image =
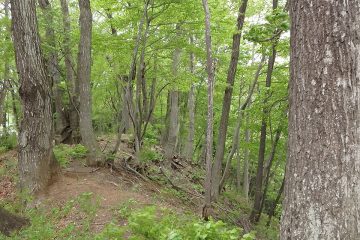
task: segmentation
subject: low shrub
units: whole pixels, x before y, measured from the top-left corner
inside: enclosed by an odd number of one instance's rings
[[[13,134],[8,134],[0,136],[0,152],[4,152],[15,148],[17,145],[17,138],[16,134],[12,133]]]
[[[60,144],[55,146],[53,150],[55,156],[59,163],[61,167],[66,167],[72,159],[80,159],[85,158],[87,153],[87,149],[82,145],[79,145],[81,144],[71,146],[71,145]]]

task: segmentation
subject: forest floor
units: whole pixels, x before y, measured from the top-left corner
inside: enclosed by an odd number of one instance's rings
[[[195,216],[201,216],[203,200],[203,189],[202,184],[204,174],[202,168],[184,159],[173,158],[170,162],[155,159],[162,154],[150,156],[151,161],[140,162],[132,158],[133,150],[127,143],[123,142],[117,155],[108,167],[97,168],[85,166],[85,159],[70,159],[46,191],[40,194],[27,205],[32,208],[39,209],[47,216],[59,214],[54,224],[56,229],[64,229],[71,224],[75,228],[82,229],[91,214],[91,219],[88,223],[88,229],[94,234],[100,233],[111,222],[116,222],[116,226],[124,226],[128,224],[127,218],[133,211],[151,206],[158,208],[166,209],[181,215],[191,214]],[[12,203],[21,201],[16,186],[17,178],[17,153],[14,149],[0,155],[0,203]],[[217,211],[213,213],[216,219],[220,219],[234,226],[239,226],[247,232],[252,229],[246,218],[249,211],[249,204],[241,198],[226,193],[224,196],[215,207]],[[100,141],[103,150],[110,143],[106,140]],[[162,149],[158,147],[150,150],[159,153]]]

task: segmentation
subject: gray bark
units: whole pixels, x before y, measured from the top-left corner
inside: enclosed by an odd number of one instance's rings
[[[146,20],[146,25],[144,33],[142,33],[141,44],[141,52],[137,71],[136,92],[136,101],[135,108],[136,116],[135,114],[136,119],[134,119],[134,125],[136,153],[139,153],[141,148],[142,142],[141,144],[142,138],[142,127],[143,121],[147,118],[148,114],[147,97],[145,74],[145,55],[147,42],[150,23],[148,16],[148,9],[147,11],[148,6],[145,5],[144,17]]]
[[[205,220],[208,220],[209,216],[211,215],[212,191],[211,185],[212,181],[212,160],[213,156],[212,152],[213,142],[213,101],[214,81],[214,77],[213,60],[212,53],[211,30],[211,17],[208,2],[207,0],[202,0],[204,10],[205,14],[205,35],[207,58],[206,66],[208,77],[208,102],[207,106],[208,110],[207,122],[206,141],[206,148],[205,157],[206,167],[205,190],[205,200],[202,215]]]
[[[4,119],[4,115],[6,115],[5,110],[5,103],[6,95],[7,95],[10,82],[9,77],[9,61],[7,55],[8,54],[5,54],[4,65],[4,78],[2,82],[0,82],[0,126],[4,123],[6,123],[6,119]],[[8,21],[9,19],[9,2],[10,1],[6,0],[4,4],[4,7],[5,17]],[[9,42],[10,38],[9,36],[11,33],[10,28],[6,26],[5,40]],[[7,52],[11,49],[6,49]],[[7,130],[3,128],[4,132]]]
[[[91,87],[90,85],[91,77],[91,45],[92,23],[92,15],[89,0],[79,0],[80,18],[79,16],[80,32],[80,37],[78,59],[78,67],[77,72],[79,84],[80,98],[80,130],[82,142],[88,151],[87,165],[93,166],[98,164],[103,161],[101,152],[100,151],[93,128],[92,121]]]
[[[70,86],[70,92],[69,97],[71,101],[69,109],[69,122],[71,133],[68,139],[64,139],[63,142],[75,143],[79,143],[81,139],[79,127],[79,94],[80,96],[79,89],[79,85],[78,80],[76,76],[75,71],[71,48],[70,34],[71,32],[70,18],[68,6],[68,0],[60,0],[61,7],[62,11],[63,27],[64,31],[64,37],[62,45],[63,47],[65,67],[66,71],[66,75],[67,85]]]
[[[248,199],[249,193],[249,170],[250,154],[250,150],[248,146],[245,149],[244,158],[243,180],[243,193],[246,199]],[[247,127],[247,128],[245,131],[245,141],[247,144],[248,145],[250,144],[250,139],[251,133],[249,128]],[[247,120],[247,126],[249,125],[249,117],[247,116],[246,122]]]
[[[168,135],[167,140],[165,146],[165,157],[169,159],[176,155],[177,155],[176,149],[177,149],[178,140],[179,126],[179,92],[177,91],[171,91],[169,95],[170,99],[169,121],[168,122]]]
[[[59,62],[56,45],[56,39],[55,32],[53,28],[54,26],[54,22],[52,8],[48,0],[38,0],[39,4],[43,12],[46,23],[46,40],[51,49],[49,53],[46,57],[47,63],[47,69],[52,79],[53,87],[53,95],[56,115],[55,120],[55,133],[60,136],[64,129],[67,124],[63,103],[62,101],[64,92],[59,86],[60,82]]]
[[[291,21],[291,62],[289,128],[288,153],[288,160],[286,169],[285,196],[281,226],[281,239],[360,239],[360,214],[359,210],[360,194],[360,64],[360,1],[312,0],[294,0],[290,2]]]
[[[3,125],[3,122],[5,122],[4,116],[5,110],[5,100],[8,90],[7,82],[8,82],[5,78],[2,84],[1,82],[0,89],[0,125]],[[7,129],[3,129],[4,133],[6,130]]]
[[[11,98],[12,110],[15,122],[16,129],[19,133],[20,126],[19,122],[19,118],[18,109],[16,105],[16,101],[15,86],[9,80],[9,88],[11,96]]]
[[[40,41],[38,31],[36,12],[35,0],[11,0],[11,6],[13,35],[17,68],[20,82],[20,95],[23,108],[23,117],[20,128],[18,149],[19,153],[19,161],[20,185],[21,189],[26,190],[32,193],[42,190],[47,186],[51,177],[51,172],[55,167],[52,149],[53,131],[50,89],[50,80],[46,71],[40,47]]]
[[[179,113],[180,109],[179,104],[179,97],[180,93],[176,90],[171,90],[169,95],[170,99],[170,104],[168,126],[168,132],[167,140],[165,146],[165,158],[171,158],[179,153],[177,151],[179,142],[179,132],[180,126]],[[173,76],[176,80],[178,73],[180,63],[181,53],[181,49],[176,48],[173,54],[172,73]],[[180,27],[177,23],[176,29],[178,38],[180,36]]]
[[[189,122],[187,140],[185,144],[184,151],[184,155],[187,159],[191,160],[193,159],[194,147],[195,127],[195,87],[194,83],[192,83],[190,89],[188,99],[188,106]],[[194,75],[195,62],[195,56],[193,52],[191,52],[190,55],[190,73]],[[194,40],[192,35],[190,38],[190,44],[193,44]]]

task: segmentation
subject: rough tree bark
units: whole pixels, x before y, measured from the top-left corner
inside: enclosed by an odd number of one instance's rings
[[[79,84],[80,98],[80,130],[82,142],[87,149],[88,150],[87,165],[93,166],[103,162],[103,157],[99,148],[93,128],[92,121],[91,89],[90,83],[91,79],[91,45],[92,23],[92,15],[89,0],[79,0],[80,18],[79,16],[80,32],[80,37],[78,59],[78,67],[77,72]]]
[[[285,194],[281,227],[281,239],[360,239],[360,215],[359,211],[360,193],[360,60],[360,1],[314,0],[294,0],[290,2],[291,20],[291,63],[289,127],[288,154],[288,160],[286,169]]]
[[[71,28],[69,11],[68,6],[68,0],[60,0],[62,15],[64,34],[63,42],[62,42],[66,74],[67,85],[68,85],[70,89],[69,94],[70,102],[68,118],[70,127],[70,129],[67,129],[69,135],[66,139],[62,139],[62,142],[74,144],[75,143],[79,143],[81,139],[79,127],[79,85],[78,80],[76,76],[72,53],[71,48],[71,43],[70,38]],[[62,134],[65,135],[65,132]]]
[[[11,0],[12,23],[16,62],[20,83],[20,89],[19,91],[23,108],[23,118],[21,124],[19,136],[19,158],[20,188],[28,191],[32,193],[42,190],[47,186],[51,177],[51,170],[55,169],[55,160],[53,156],[52,147],[53,133],[50,79],[47,74],[41,53],[37,22],[35,0]]]
[[[165,158],[169,159],[178,154],[179,134],[180,124],[179,113],[180,109],[179,104],[180,92],[176,90],[172,89],[169,94],[170,100],[169,119],[168,121],[167,140],[165,144]],[[173,53],[172,73],[174,80],[178,77],[178,73],[181,57],[181,52],[182,52],[180,48],[176,48]],[[176,26],[177,37],[180,37],[180,26],[178,23]]]
[[[219,132],[216,146],[216,150],[213,169],[212,178],[212,192],[214,200],[218,199],[219,193],[219,188],[221,177],[221,167],[224,156],[226,137],[232,96],[234,83],[236,75],[238,62],[239,58],[241,34],[244,23],[248,0],[242,0],[239,10],[237,21],[237,32],[233,36],[232,51],[230,64],[228,69],[227,78],[227,86],[224,94],[222,111],[221,118],[219,126]]]
[[[66,117],[64,112],[63,97],[64,92],[59,86],[60,82],[59,61],[56,45],[56,38],[54,28],[54,22],[52,8],[49,0],[39,0],[39,5],[42,10],[44,17],[46,21],[46,39],[47,43],[50,47],[50,50],[48,56],[46,56],[47,70],[49,73],[52,80],[53,88],[53,95],[56,115],[55,120],[55,135],[61,135],[61,133],[64,133],[64,129],[67,125]],[[62,139],[65,137],[61,137]]]
[[[207,120],[206,143],[206,150],[205,157],[206,167],[205,190],[205,201],[202,213],[203,218],[207,221],[211,213],[211,205],[212,201],[211,197],[212,193],[211,185],[212,179],[212,160],[213,156],[212,152],[213,140],[213,101],[214,81],[214,77],[213,60],[212,53],[211,30],[211,17],[208,2],[207,0],[202,0],[204,10],[205,14],[205,35],[207,58],[206,66],[208,77],[208,113]]]

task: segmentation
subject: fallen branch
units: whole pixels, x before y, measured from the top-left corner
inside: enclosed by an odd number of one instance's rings
[[[131,158],[127,158],[126,160],[125,158],[125,167],[128,168],[126,169],[130,171],[139,177],[143,180],[147,182],[148,182],[148,179],[144,176],[135,170],[136,169],[131,168],[131,167],[128,163],[128,159],[129,159]]]

